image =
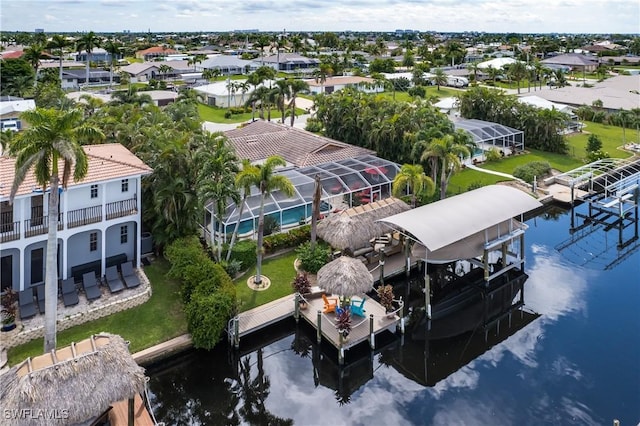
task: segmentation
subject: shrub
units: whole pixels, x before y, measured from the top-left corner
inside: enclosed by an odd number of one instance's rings
[[[232,249],[230,258],[230,262],[239,262],[245,270],[255,265],[256,261],[256,242],[252,240],[244,240],[236,243]]]
[[[531,162],[526,164],[525,164],[518,167],[514,170],[513,175],[518,178],[523,180],[528,183],[533,184],[534,176],[538,177],[538,178],[549,173],[551,169],[549,162]]]
[[[426,89],[422,86],[417,86],[413,87],[408,90],[408,94],[413,97],[418,97],[425,98],[426,94]]]
[[[271,216],[265,216],[264,219],[264,224],[263,235],[266,236],[273,234],[274,232],[278,232],[280,229],[280,225],[278,221],[275,217]]]
[[[296,252],[301,263],[302,269],[310,273],[314,274],[330,260],[330,248],[316,244],[312,250],[310,242],[305,242],[296,249]]]
[[[491,149],[485,152],[485,157],[487,162],[493,162],[501,160],[504,154],[500,154],[502,152],[495,148],[491,148]]]
[[[610,158],[610,156],[607,152],[603,151],[600,149],[597,150],[588,152],[587,155],[586,162],[589,163],[602,159],[606,158]]]
[[[324,126],[323,125],[322,121],[316,118],[310,118],[306,120],[305,130],[306,130],[310,132],[317,133],[321,132],[322,131]]]
[[[263,246],[266,253],[272,253],[284,249],[298,246],[304,242],[309,240],[310,236],[310,225],[306,225],[301,227],[295,228],[285,233],[280,233],[267,236],[264,240]]]
[[[242,269],[242,262],[237,260],[238,259],[231,259],[227,262],[226,260],[221,260],[220,264],[225,270],[227,274],[231,277],[235,277]]]
[[[308,276],[308,272],[302,272],[298,273],[292,282],[292,287],[296,293],[297,292],[301,294],[305,294],[310,292],[311,286]]]
[[[224,116],[225,119],[230,119],[232,116],[232,112],[230,110],[226,110],[228,111],[225,111]]]
[[[467,188],[467,191],[471,191],[482,187],[485,185],[480,181],[474,181],[469,184]]]
[[[586,150],[588,153],[597,151],[601,150],[603,145],[602,142],[598,136],[594,134],[591,134],[590,136],[589,134]]]
[[[217,291],[211,292],[212,284],[213,280],[209,280],[202,283],[194,292],[190,301],[186,307],[186,315],[189,332],[193,340],[194,348],[212,349],[220,340],[225,330],[229,318],[236,314],[236,296],[233,287],[229,288],[229,284],[225,285]]]

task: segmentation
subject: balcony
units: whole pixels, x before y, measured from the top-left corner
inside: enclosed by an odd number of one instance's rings
[[[39,217],[33,217],[24,221],[25,231],[25,237],[30,237],[38,235],[46,234],[48,231],[48,216],[43,216]],[[63,230],[63,214],[59,212],[58,221],[58,230]]]
[[[7,223],[0,223],[0,242],[7,242],[17,240],[20,238],[20,222],[9,222]]]
[[[102,205],[97,205],[91,207],[73,210],[67,212],[67,228],[73,228],[94,223],[102,222]]]
[[[106,205],[106,220],[137,214],[137,198],[132,198],[130,199],[108,203]]]

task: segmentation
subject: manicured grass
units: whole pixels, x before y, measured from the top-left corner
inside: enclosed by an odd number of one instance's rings
[[[457,96],[463,91],[450,88],[443,86],[438,90],[437,86],[424,86],[425,90],[425,98],[428,99],[437,98],[438,100],[444,98]],[[395,100],[403,102],[411,102],[415,99],[406,92],[395,91]],[[389,99],[393,99],[394,95],[392,91],[385,91],[376,95],[382,96]]]
[[[572,135],[567,138],[571,150],[571,154],[578,158],[586,158],[586,148],[588,141],[589,134],[593,134],[598,135],[603,144],[602,150],[609,153],[612,158],[625,158],[631,155],[629,153],[620,149],[624,145],[623,140],[623,131],[622,127],[585,121],[586,126],[581,133]],[[627,128],[625,131],[625,139],[627,143],[632,142],[636,142],[639,140],[637,130]]]
[[[521,165],[534,161],[545,161],[549,162],[552,168],[562,171],[568,171],[583,165],[583,162],[571,156],[556,154],[535,150],[530,150],[528,153],[505,158],[496,162],[482,163],[479,167],[504,173],[512,174],[515,168]],[[451,194],[457,194],[467,191],[471,184],[484,186],[507,180],[507,178],[477,171],[469,169],[465,169],[452,176],[447,192]]]
[[[296,272],[294,266],[294,262],[297,256],[294,250],[283,255],[268,259],[263,261],[262,268],[262,275],[266,276],[270,279],[271,283],[270,287],[266,290],[262,291],[257,291],[249,288],[247,284],[247,280],[256,273],[255,266],[233,282],[236,284],[236,292],[240,307],[240,311],[245,311],[293,293],[291,283],[296,276]]]
[[[255,115],[250,112],[241,114],[234,114],[228,119],[224,116],[227,110],[226,108],[217,108],[199,103],[198,108],[199,114],[202,120],[217,123],[225,123],[229,124],[246,122],[251,120],[252,118],[259,119],[259,110],[255,110]],[[275,109],[271,109],[271,121],[280,121],[281,113]],[[296,108],[297,115],[301,115],[306,112],[300,108]],[[265,109],[265,120],[267,117],[267,112]],[[288,122],[291,118],[287,118],[284,122]]]
[[[152,285],[152,296],[147,302],[134,308],[124,311],[59,332],[57,338],[58,347],[63,347],[86,338],[92,334],[107,332],[120,335],[126,340],[130,341],[130,351],[133,353],[186,333],[187,329],[186,321],[184,316],[182,300],[179,294],[179,284],[165,277],[169,269],[169,263],[162,259],[156,259],[152,265],[143,268]],[[40,338],[9,350],[8,355],[10,364],[15,364],[29,357],[41,354],[43,349],[43,339]]]

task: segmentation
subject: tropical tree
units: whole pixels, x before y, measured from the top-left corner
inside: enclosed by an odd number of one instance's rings
[[[281,123],[285,123],[286,107],[286,100],[291,97],[290,88],[289,84],[287,80],[282,79],[277,81],[276,82],[276,86],[272,90],[275,102],[274,102],[281,114]]]
[[[445,72],[440,68],[437,68],[434,73],[434,82],[437,86],[437,90],[439,91],[441,85],[446,85],[447,83],[447,76]]]
[[[520,95],[520,82],[526,77],[527,73],[527,69],[524,63],[520,61],[517,61],[510,65],[508,69],[508,73],[512,79],[517,82],[517,91]]]
[[[204,79],[209,80],[215,79],[221,75],[221,71],[220,68],[208,68],[203,71],[202,76]]]
[[[474,63],[469,63],[467,66],[467,70],[471,72],[473,76],[473,81],[476,82],[478,81],[478,73],[480,70],[480,68],[478,66],[478,62],[472,62]]]
[[[159,72],[162,76],[163,80],[165,80],[167,74],[173,71],[173,68],[170,66],[166,64],[163,64],[159,66],[158,70]]]
[[[101,44],[100,39],[93,31],[91,31],[81,37],[77,42],[76,49],[80,54],[84,49],[86,52],[86,84],[89,85],[89,73],[92,51],[94,48],[98,48]]]
[[[22,57],[25,60],[33,67],[36,78],[34,80],[34,85],[37,84],[37,78],[38,70],[41,64],[40,62],[44,56],[44,47],[39,44],[34,44],[24,50]]]
[[[254,278],[254,283],[259,286],[262,281],[261,271],[263,252],[264,224],[264,205],[266,197],[276,190],[282,191],[286,195],[290,197],[294,194],[294,187],[290,180],[284,175],[274,173],[278,166],[282,167],[286,165],[286,161],[280,156],[269,156],[263,164],[254,165],[243,169],[236,177],[236,182],[241,188],[249,184],[257,187],[261,195],[258,225],[257,248],[257,258],[256,275]]]
[[[212,249],[216,251],[216,260],[220,261],[222,257],[222,242],[216,239],[216,224],[222,224],[223,217],[229,198],[237,204],[241,200],[235,185],[235,176],[239,172],[238,161],[233,148],[223,133],[217,132],[205,134],[202,138],[202,143],[195,155],[194,167],[198,170],[197,185],[198,196],[203,207],[211,201],[212,215],[210,236]]]
[[[111,37],[105,42],[104,48],[109,55],[109,64],[110,70],[109,68],[110,74],[109,87],[111,88],[113,84],[113,68],[115,63],[117,63],[117,57],[120,53],[123,46],[122,44],[116,41]]]
[[[466,157],[470,156],[470,151],[464,144],[457,142],[453,135],[445,135],[444,137],[435,139],[431,142],[421,156],[421,161],[428,161],[431,157],[435,157],[439,160],[440,182],[440,199],[446,198],[446,192],[449,181],[454,172],[460,169],[462,163],[459,157]]]
[[[251,192],[253,170],[251,173],[247,172],[240,178],[238,173],[235,183],[237,191],[242,194],[242,199],[240,202],[238,216],[238,220],[235,225],[228,248],[226,259],[227,263],[230,260],[231,254],[236,241],[246,201]],[[248,159],[243,159],[241,165],[241,170],[246,170],[254,167]]]
[[[326,63],[321,63],[318,68],[318,69],[313,72],[314,80],[321,85],[321,93],[324,93],[324,85],[327,79],[333,75],[334,71],[330,64]]]
[[[303,91],[308,91],[309,89],[308,83],[302,80],[296,79],[289,79],[288,81],[291,99],[289,106],[290,106],[291,112],[290,123],[293,128],[295,118],[296,102],[297,94]]]
[[[62,66],[64,51],[65,48],[71,46],[73,43],[64,36],[60,34],[55,34],[46,46],[50,49],[55,49],[57,55],[59,60],[59,74],[60,82],[62,82],[62,71],[63,67]]]
[[[412,208],[416,208],[416,198],[418,194],[423,194],[429,196],[433,195],[435,188],[435,184],[431,178],[425,175],[422,165],[418,164],[404,164],[394,179],[392,185],[392,193],[395,197],[399,197],[405,194],[405,192],[411,194],[411,204]]]
[[[88,169],[87,156],[79,143],[98,141],[104,138],[102,132],[95,127],[85,124],[82,112],[76,109],[65,111],[61,110],[36,108],[20,116],[30,124],[11,144],[9,153],[16,158],[14,179],[10,194],[11,203],[30,170],[34,173],[38,184],[44,189],[48,187],[49,196],[48,207],[48,233],[46,251],[45,302],[45,323],[44,352],[47,353],[56,348],[57,298],[58,292],[57,259],[57,231],[59,200],[59,185],[65,190],[71,177],[77,182],[86,176]],[[62,166],[62,176],[60,176],[59,166]]]

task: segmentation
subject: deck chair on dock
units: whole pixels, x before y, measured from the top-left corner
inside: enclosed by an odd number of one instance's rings
[[[365,301],[365,297],[364,297],[359,301],[357,301],[352,299],[351,302],[351,312],[353,315],[357,315],[361,317],[365,317],[366,316],[364,306]]]
[[[327,297],[326,294],[322,294],[322,298],[324,303],[324,308],[323,313],[328,313],[335,312],[335,310],[338,305],[339,301],[337,297]]]
[[[33,288],[28,288],[19,292],[18,296],[19,306],[19,310],[20,318],[24,320],[35,316],[37,312],[36,304],[34,300]]]

